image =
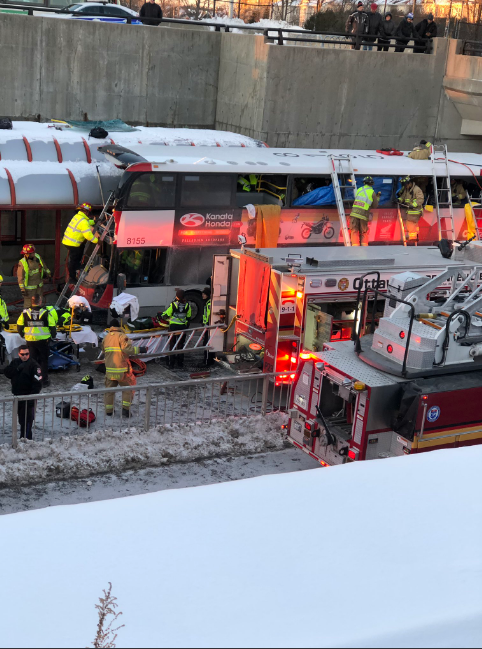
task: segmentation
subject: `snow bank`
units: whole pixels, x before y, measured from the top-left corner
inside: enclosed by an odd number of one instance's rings
[[[281,29],[288,31],[293,30],[299,30],[304,29],[298,25],[294,25],[282,20],[278,20],[262,19],[255,23],[246,23],[240,18],[216,17],[203,19],[200,22],[210,22],[229,25],[235,28],[229,30],[233,33],[239,33],[249,35],[255,33],[263,33],[264,30],[269,28],[278,30]],[[236,29],[236,26],[247,26],[254,29]],[[212,31],[216,28],[212,27]]]
[[[2,587],[0,591],[1,647],[85,647],[94,639],[96,620],[95,602],[110,580],[126,626],[119,632],[118,647],[479,647],[482,630],[482,525],[481,478],[482,447],[473,447],[316,470],[158,493],[89,504],[51,508],[0,517],[0,532],[6,560],[1,564]]]
[[[280,414],[273,414],[265,417],[233,418],[201,425],[190,424],[176,426],[168,425],[156,428],[147,433],[128,426],[123,432],[108,430],[89,433],[79,436],[33,443],[22,440],[16,450],[4,445],[0,446],[0,487],[36,483],[52,480],[77,478],[107,472],[115,473],[129,469],[161,465],[173,462],[187,462],[216,457],[244,455],[282,449],[289,444],[280,429],[286,418]]]

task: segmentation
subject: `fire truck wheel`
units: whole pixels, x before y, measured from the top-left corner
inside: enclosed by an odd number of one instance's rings
[[[191,323],[198,323],[202,321],[202,317],[204,309],[204,303],[200,291],[186,291],[185,296],[186,300],[190,303],[191,307],[192,314],[191,319]]]

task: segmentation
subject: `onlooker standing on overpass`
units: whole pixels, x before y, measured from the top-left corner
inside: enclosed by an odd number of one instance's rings
[[[139,16],[144,24],[149,25],[157,26],[162,22],[163,15],[161,7],[157,4],[155,0],[147,0],[144,5],[140,8]]]
[[[365,40],[369,42],[374,43],[379,32],[383,20],[381,15],[378,11],[378,6],[375,2],[370,5],[371,10],[368,16],[368,34],[365,39]],[[362,49],[372,51],[372,46],[370,45],[365,45]]]
[[[404,52],[405,48],[411,39],[415,41],[417,37],[413,23],[413,14],[409,13],[399,24],[395,33],[397,47],[395,48],[395,52]]]
[[[368,20],[368,15],[364,10],[364,4],[360,0],[357,4],[357,10],[348,17],[345,28],[347,33],[353,34],[352,38],[353,42],[352,49],[360,50],[361,43],[364,39],[369,27]]]
[[[380,26],[377,51],[389,51],[390,39],[393,38],[397,27],[395,23],[392,19],[392,13],[387,13],[384,20],[382,21]]]
[[[432,39],[437,37],[437,26],[434,21],[434,17],[431,12],[428,17],[419,22],[415,27],[415,29],[420,39]],[[421,46],[414,49],[414,53],[430,53],[432,44],[431,41],[425,43],[423,40],[419,40],[415,44]]]

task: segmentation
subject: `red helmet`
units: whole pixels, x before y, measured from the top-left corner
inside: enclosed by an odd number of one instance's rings
[[[23,246],[21,253],[23,255],[28,255],[34,253],[35,253],[35,246],[31,244],[27,244]]]
[[[84,212],[87,214],[88,214],[92,211],[92,207],[91,205],[86,203],[82,203],[82,204],[78,206],[78,208],[79,210]]]

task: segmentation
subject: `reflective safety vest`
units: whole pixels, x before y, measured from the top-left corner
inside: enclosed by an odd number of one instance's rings
[[[258,182],[258,177],[254,174],[249,174],[249,180],[242,176],[238,176],[238,184],[241,184],[242,190],[248,192],[253,191],[256,189]]]
[[[61,244],[72,247],[80,247],[85,240],[88,240],[95,244],[98,243],[98,238],[94,236],[90,226],[94,225],[94,220],[89,220],[85,214],[80,210],[71,220],[65,231]]]
[[[55,322],[56,327],[57,325],[59,320],[59,316],[57,310],[52,306],[46,306],[45,308],[51,317],[52,321]]]
[[[121,263],[126,264],[127,268],[133,271],[138,271],[142,264],[142,260],[143,254],[138,250],[134,250],[130,251],[124,251],[121,256]]]
[[[131,369],[129,361],[129,356],[139,354],[139,347],[135,347],[120,328],[115,327],[111,327],[108,333],[102,342],[102,346],[105,356],[106,378],[113,380],[118,380]]]
[[[350,216],[366,220],[368,220],[368,213],[371,206],[373,202],[375,193],[373,187],[368,185],[364,185],[358,189],[355,196],[355,200],[353,204],[353,210]]]
[[[26,341],[34,342],[51,338],[51,327],[56,327],[56,324],[51,313],[44,308],[39,310],[31,308],[23,311],[18,319],[17,324],[19,333],[24,337]]]
[[[0,297],[0,321],[4,323],[8,323],[9,321],[9,316],[7,306],[4,300]]]
[[[205,326],[209,326],[211,313],[211,299],[208,299],[205,304],[204,306],[203,319],[203,323]]]
[[[35,256],[35,260],[38,264],[38,268],[30,268],[28,261],[25,257],[19,261],[19,265],[23,271],[18,276],[20,289],[32,290],[43,286],[43,280],[45,267],[40,255],[36,253]],[[21,277],[23,273],[23,282]]]
[[[189,320],[190,320],[192,312],[190,304],[187,302],[183,303],[176,299],[175,299],[168,308],[162,315],[164,317],[169,321],[169,324],[182,325],[187,326]]]

